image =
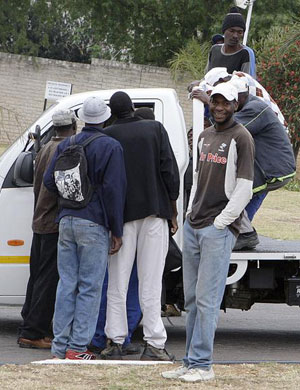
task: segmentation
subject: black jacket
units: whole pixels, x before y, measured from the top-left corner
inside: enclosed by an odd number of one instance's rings
[[[179,193],[179,175],[176,160],[170,144],[166,130],[160,122],[152,120],[146,120],[132,117],[130,118],[118,119],[114,124],[104,129],[103,132],[119,141],[123,148],[127,181],[127,191],[124,214],[124,222],[132,221],[148,217],[154,215],[161,218],[170,219],[172,216],[171,200],[177,200]]]

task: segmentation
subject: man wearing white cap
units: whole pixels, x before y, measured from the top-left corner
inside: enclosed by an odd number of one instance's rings
[[[229,82],[237,88],[239,104],[238,111],[234,116],[235,120],[245,126],[254,139],[255,147],[254,182],[253,187],[254,196],[246,207],[246,212],[242,222],[242,228],[234,249],[239,250],[249,248],[254,248],[259,242],[255,229],[251,226],[251,222],[266,196],[268,191],[275,190],[285,185],[296,173],[296,166],[292,147],[287,133],[284,127],[270,105],[269,105],[260,98],[249,94],[249,89],[247,78],[238,74],[234,74]]]
[[[68,137],[76,133],[76,120],[75,113],[70,110],[56,110],[52,117],[55,134],[47,144],[42,147],[35,158],[34,181],[34,212],[32,224],[33,236],[30,257],[30,276],[27,287],[25,302],[21,313],[23,318],[23,322],[19,329],[18,345],[23,348],[51,349],[51,340],[47,337],[52,320],[54,309],[56,291],[58,279],[57,266],[57,253],[58,225],[56,221],[57,209],[57,200],[56,196],[48,191],[43,184],[43,175],[48,166],[59,143]]]
[[[291,145],[286,129],[287,125],[282,114],[277,105],[262,85],[258,83],[255,79],[248,74],[241,72],[233,72],[233,75],[228,74],[225,68],[220,67],[211,69],[200,83],[198,88],[194,89],[190,95],[193,98],[200,99],[206,106],[209,102],[209,96],[214,87],[212,87],[218,83],[229,81],[238,89],[238,99],[239,103],[237,112],[235,114],[235,119],[247,128],[253,137],[255,144],[256,151],[255,160],[255,175],[253,191],[254,195],[246,208],[239,235],[234,250],[253,249],[259,242],[258,236],[251,224],[252,219],[262,203],[268,191],[279,188],[287,183],[295,174],[295,162]],[[190,87],[196,86],[198,82],[193,82]]]
[[[178,379],[184,382],[195,382],[214,379],[214,374],[212,366],[213,342],[221,303],[224,293],[232,249],[235,243],[235,238],[238,234],[240,221],[243,210],[251,198],[252,194],[254,154],[254,146],[252,137],[242,125],[235,122],[233,115],[237,108],[238,93],[236,88],[228,83],[222,83],[215,87],[211,95],[209,106],[215,125],[204,130],[200,135],[198,142],[198,162],[184,228],[183,261],[183,275],[186,317],[186,354],[183,360],[183,365],[172,371],[163,372],[162,376],[169,379]]]
[[[92,198],[86,206],[77,209],[62,207],[59,214],[58,269],[60,279],[58,284],[54,317],[54,339],[52,343],[52,353],[54,357],[78,360],[90,360],[96,357],[86,349],[95,332],[100,303],[103,282],[107,265],[108,253],[116,253],[122,245],[123,225],[123,213],[126,190],[126,181],[123,151],[119,142],[107,136],[103,135],[91,141],[85,148],[85,152],[88,168],[88,174],[93,190]],[[75,144],[81,144],[90,137],[101,133],[103,123],[111,116],[110,109],[100,97],[90,97],[84,102],[83,106],[78,112],[79,118],[85,122],[85,126],[75,139]],[[57,193],[54,177],[54,169],[57,158],[70,144],[70,138],[59,145],[44,177],[44,183],[49,190]],[[109,232],[111,232],[111,245],[109,241]]]

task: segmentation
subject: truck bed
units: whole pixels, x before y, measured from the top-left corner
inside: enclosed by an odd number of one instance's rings
[[[236,251],[232,252],[231,260],[295,260],[300,260],[300,241],[294,240],[284,240],[274,239],[265,236],[259,235],[260,242],[255,249],[251,250],[246,250]]]

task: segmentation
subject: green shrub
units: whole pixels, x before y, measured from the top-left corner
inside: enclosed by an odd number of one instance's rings
[[[291,25],[282,27],[275,27],[271,29],[269,34],[258,45],[259,49],[257,53],[257,68],[258,80],[267,90],[278,105],[282,112],[287,122],[295,156],[297,157],[300,145],[300,105],[299,105],[300,91],[300,21]]]
[[[178,53],[174,53],[173,59],[169,61],[169,64],[172,75],[175,80],[182,78],[187,79],[190,81],[193,79],[201,79],[204,75],[204,70],[206,66],[208,57],[208,53],[211,47],[211,44],[207,42],[201,44],[197,39],[193,38],[181,49],[180,49]]]

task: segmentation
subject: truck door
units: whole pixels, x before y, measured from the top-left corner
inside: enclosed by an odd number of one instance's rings
[[[11,304],[23,303],[29,272],[29,258],[32,236],[32,231],[31,226],[33,211],[33,187],[30,183],[19,186],[14,182],[14,171],[16,159],[24,148],[26,141],[20,137],[20,140],[16,141],[8,151],[1,156],[1,175],[5,170],[5,165],[7,172],[4,176],[2,186],[0,193],[0,206],[1,210],[0,231],[0,303]],[[50,123],[42,129],[42,143],[46,143],[51,137],[53,132],[51,123]],[[28,150],[33,149],[33,145],[31,141]]]

